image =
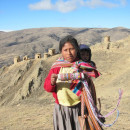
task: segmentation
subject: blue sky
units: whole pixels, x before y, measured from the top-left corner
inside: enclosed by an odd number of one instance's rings
[[[108,28],[119,27],[117,26],[123,27],[130,28],[130,0],[0,0],[0,30],[8,31],[13,30],[20,30],[29,28],[60,27],[73,27],[100,28]]]

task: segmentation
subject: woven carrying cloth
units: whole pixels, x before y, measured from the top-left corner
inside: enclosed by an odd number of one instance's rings
[[[100,76],[100,73],[95,69],[97,68],[93,67],[88,63],[81,61],[81,60],[71,63],[63,59],[65,58],[62,57],[60,58],[52,65],[51,69],[58,67],[72,67],[74,71],[73,73],[78,72],[80,71],[78,70],[82,70],[83,73],[85,73],[90,77],[98,78],[96,77]],[[81,80],[77,79],[75,79],[71,80],[73,84],[70,86],[70,88],[73,92],[74,93],[78,96],[82,95],[81,94]],[[68,74],[67,75],[68,77]]]
[[[89,76],[97,78],[99,75],[100,77],[100,73],[95,69],[97,68],[93,67],[88,63],[81,61],[81,60],[71,63],[63,59],[65,58],[62,57],[60,58],[53,64],[51,68],[62,67],[73,67],[75,72],[79,71],[81,68],[84,72],[85,73]],[[84,70],[88,70],[89,71],[84,71]]]

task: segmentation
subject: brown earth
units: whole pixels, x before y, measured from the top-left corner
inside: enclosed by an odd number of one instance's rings
[[[22,61],[16,65],[12,65],[8,67],[2,67],[0,70],[0,126],[0,130],[53,130],[52,116],[53,110],[54,100],[51,94],[46,92],[42,87],[46,76],[49,70],[51,65],[60,55],[56,55],[45,60],[41,59],[37,60]],[[120,88],[124,91],[119,107],[120,115],[117,122],[113,126],[109,128],[103,128],[109,130],[129,130],[130,128],[129,123],[130,125],[130,110],[129,112],[130,104],[129,100],[130,98],[130,87],[129,89],[130,81],[129,79],[130,75],[130,37],[119,41],[109,43],[110,45],[109,49],[106,49],[108,44],[101,43],[91,47],[92,49],[92,60],[95,61],[98,69],[102,75],[98,78],[93,80],[95,84],[97,93],[97,97],[101,99],[102,107],[102,115],[106,114],[114,109],[116,105],[118,98],[118,91]],[[106,120],[106,124],[110,123],[116,118],[116,113],[110,117]]]

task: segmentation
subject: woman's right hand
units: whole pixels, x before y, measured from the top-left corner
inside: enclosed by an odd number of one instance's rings
[[[55,85],[56,83],[56,82],[58,75],[53,73],[51,76],[51,85]]]

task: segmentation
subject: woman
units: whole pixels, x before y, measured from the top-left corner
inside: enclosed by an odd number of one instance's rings
[[[79,122],[78,117],[81,116],[81,103],[80,98],[82,86],[80,79],[84,79],[87,80],[88,84],[91,84],[91,82],[88,77],[89,76],[83,75],[82,74],[78,72],[82,70],[77,67],[76,68],[76,64],[80,59],[80,55],[79,48],[77,40],[73,37],[69,35],[70,36],[67,36],[61,40],[59,45],[59,49],[62,55],[62,57],[53,64],[51,69],[48,75],[45,80],[44,87],[44,89],[48,92],[52,92],[55,99],[55,105],[53,117],[54,129],[57,130],[80,130],[80,126]],[[92,86],[88,85],[92,96],[95,104],[96,104],[96,97],[95,88]],[[69,77],[62,77],[63,75],[65,76],[65,74],[72,74],[71,77],[72,78],[73,76],[73,81],[75,82],[70,82],[66,80]],[[77,80],[76,78],[76,74],[78,74]],[[85,112],[87,113],[87,109]],[[74,73],[77,72],[79,73]],[[61,76],[60,78],[58,77]]]

